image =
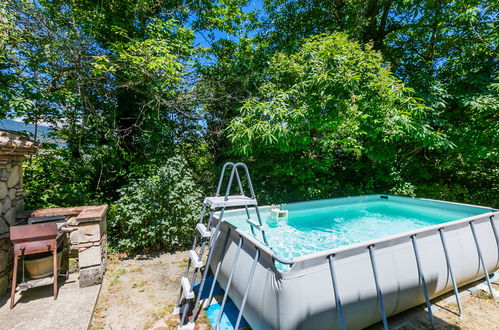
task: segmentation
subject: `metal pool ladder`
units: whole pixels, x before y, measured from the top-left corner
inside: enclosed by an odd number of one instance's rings
[[[184,275],[181,279],[181,287],[174,313],[181,314],[181,319],[179,329],[194,329],[194,324],[199,312],[201,297],[206,281],[212,256],[216,246],[224,213],[227,207],[244,207],[246,212],[247,222],[250,226],[252,234],[256,237],[259,232],[263,242],[267,246],[268,244],[257,202],[249,172],[247,166],[243,163],[236,163],[228,162],[224,164],[219,180],[215,196],[211,197],[206,197],[203,202],[203,207],[199,221],[196,226],[195,235]],[[245,195],[241,178],[238,169],[243,169],[250,192],[250,196]],[[231,169],[225,195],[220,196],[220,192],[222,187],[226,172],[230,167]],[[231,195],[231,186],[236,178],[240,194],[238,195]],[[191,320],[186,323],[190,306],[193,301],[195,301]],[[256,220],[251,219],[249,208],[254,208],[256,216]],[[214,215],[217,210],[219,212],[216,224],[214,224]],[[200,283],[196,283],[198,273],[202,272]],[[194,285],[199,284],[197,296],[194,290]],[[192,277],[189,279],[191,267],[193,268]],[[204,261],[204,256],[208,250],[206,261]],[[205,219],[208,208],[209,212],[207,220]],[[182,297],[185,297],[185,303],[182,304],[183,300]],[[199,244],[199,252],[196,251]],[[212,283],[212,291],[215,283]]]

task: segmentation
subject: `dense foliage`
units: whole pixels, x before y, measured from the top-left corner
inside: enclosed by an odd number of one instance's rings
[[[176,156],[167,160],[164,165],[152,171],[150,175],[133,180],[130,184],[120,189],[120,197],[112,206],[109,212],[110,220],[108,229],[110,240],[118,250],[135,251],[150,248],[162,249],[168,251],[174,251],[182,248],[186,248],[190,245],[201,204],[200,201],[201,193],[193,179],[192,172],[183,158]]]
[[[176,0],[37,0],[7,0],[0,3],[0,114],[5,118],[20,118],[27,123],[51,125],[52,138],[61,143],[48,145],[26,164],[25,179],[28,207],[65,206],[78,204],[111,203],[111,242],[121,249],[131,250],[149,247],[178,248],[184,234],[189,234],[197,211],[194,202],[202,194],[212,193],[213,182],[225,160],[248,162],[260,201],[270,203],[380,192],[499,206],[499,122],[498,1],[479,0],[435,1],[380,0],[318,1],[294,0],[229,0],[184,2]],[[170,205],[167,197],[183,192],[187,202],[176,220],[167,209],[162,217],[155,205]],[[162,220],[171,223],[175,234],[160,230]],[[164,189],[167,193],[157,196],[152,189]],[[184,193],[176,181],[188,185]]]
[[[296,53],[289,55],[278,53],[272,58],[266,75],[269,81],[260,87],[257,96],[247,99],[239,110],[240,114],[233,119],[229,127],[229,135],[242,153],[255,155],[255,159],[268,159],[283,181],[293,183],[279,185],[284,201],[294,194],[297,199],[310,198],[323,198],[339,194],[347,182],[356,188],[348,193],[360,193],[368,191],[388,191],[391,187],[397,193],[400,168],[408,165],[414,153],[423,148],[430,150],[453,146],[445,137],[432,129],[426,122],[426,106],[412,96],[413,92],[407,88],[384,67],[381,56],[368,47],[364,50],[358,43],[349,42],[344,34],[334,34],[329,36],[320,35],[305,41],[302,48]],[[252,167],[259,171],[259,160]]]

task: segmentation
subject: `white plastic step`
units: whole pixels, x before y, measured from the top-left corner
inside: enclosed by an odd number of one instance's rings
[[[232,196],[228,196],[227,200],[225,200],[225,196],[207,197],[205,198],[204,203],[209,205],[213,208],[222,207],[245,206],[257,205],[257,202],[255,198],[253,198],[241,195],[234,195]]]
[[[191,260],[194,267],[194,268],[198,268],[202,267],[202,262],[200,257],[196,251],[194,250],[190,250],[189,252],[189,256]]]
[[[255,221],[250,218],[249,217],[246,221],[247,223],[256,228],[260,230],[262,229],[260,224],[259,223]]]
[[[191,299],[195,296],[190,283],[187,277],[182,277],[181,279],[181,283],[186,299]]]
[[[196,226],[197,231],[198,231],[203,238],[207,238],[211,237],[212,233],[212,232],[208,230],[204,224],[200,223],[199,222]]]

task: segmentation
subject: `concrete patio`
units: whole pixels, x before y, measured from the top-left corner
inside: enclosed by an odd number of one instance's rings
[[[16,300],[14,308],[10,311],[9,304],[10,297],[9,293],[4,294],[0,299],[0,329],[88,329],[99,293],[101,285],[97,285],[81,288],[78,281],[78,273],[71,273],[68,280],[64,281],[63,276],[59,280],[59,294],[57,300],[54,300],[52,294],[52,285],[48,285],[30,289],[21,293],[16,293]]]

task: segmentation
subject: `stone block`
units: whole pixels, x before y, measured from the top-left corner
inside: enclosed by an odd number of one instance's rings
[[[1,211],[2,213],[6,213],[12,206],[12,204],[11,200],[9,196],[7,196],[1,201],[2,203],[2,207]]]
[[[2,250],[0,250],[0,273],[4,272],[5,270],[9,268],[9,255],[8,251]]]
[[[14,208],[16,213],[19,212],[23,211],[24,209],[24,200],[21,199],[21,200],[16,201],[15,206],[13,202],[13,206]]]
[[[9,233],[9,225],[8,225],[6,220],[2,217],[0,217],[0,235],[5,233]]]
[[[107,242],[105,239],[102,243],[101,248],[101,264],[104,271],[106,270],[107,266]]]
[[[77,247],[79,240],[79,236],[78,231],[72,231],[69,235],[69,239],[70,243],[72,246],[76,245]]]
[[[79,276],[79,281],[80,287],[86,287],[102,283],[103,273],[102,267],[100,266],[97,266],[88,268],[82,269],[80,269]]]
[[[70,217],[66,222],[67,225],[70,226],[77,226],[79,225],[77,221],[77,217]]]
[[[9,286],[10,282],[10,278],[9,273],[7,273],[5,274],[0,276],[0,297],[6,292]]]
[[[0,238],[0,250],[7,250],[11,247],[10,239],[6,237],[4,238]],[[1,219],[0,221],[2,221]]]
[[[8,177],[8,173],[6,168],[1,168],[0,171],[0,180],[5,181],[6,181]]]
[[[79,225],[78,230],[78,242],[81,244],[87,242],[93,242],[100,241],[101,237],[101,224],[99,223],[91,223],[83,224],[83,223]]]
[[[15,165],[14,167],[13,165],[10,171],[9,176],[7,180],[7,187],[11,188],[12,187],[16,185],[19,181],[20,175],[20,167],[19,165]]]
[[[8,190],[6,182],[0,181],[0,199],[4,199],[7,195],[8,194]]]
[[[10,226],[14,225],[15,223],[15,211],[14,213],[11,207],[7,212],[3,214],[4,219],[5,219]]]
[[[17,192],[16,188],[10,188],[8,192],[8,194],[11,200],[14,200],[16,196],[16,192]]]
[[[81,251],[80,251],[78,256],[79,258],[79,265],[80,269],[82,268],[94,266],[101,265],[101,247],[99,246],[93,246]]]

